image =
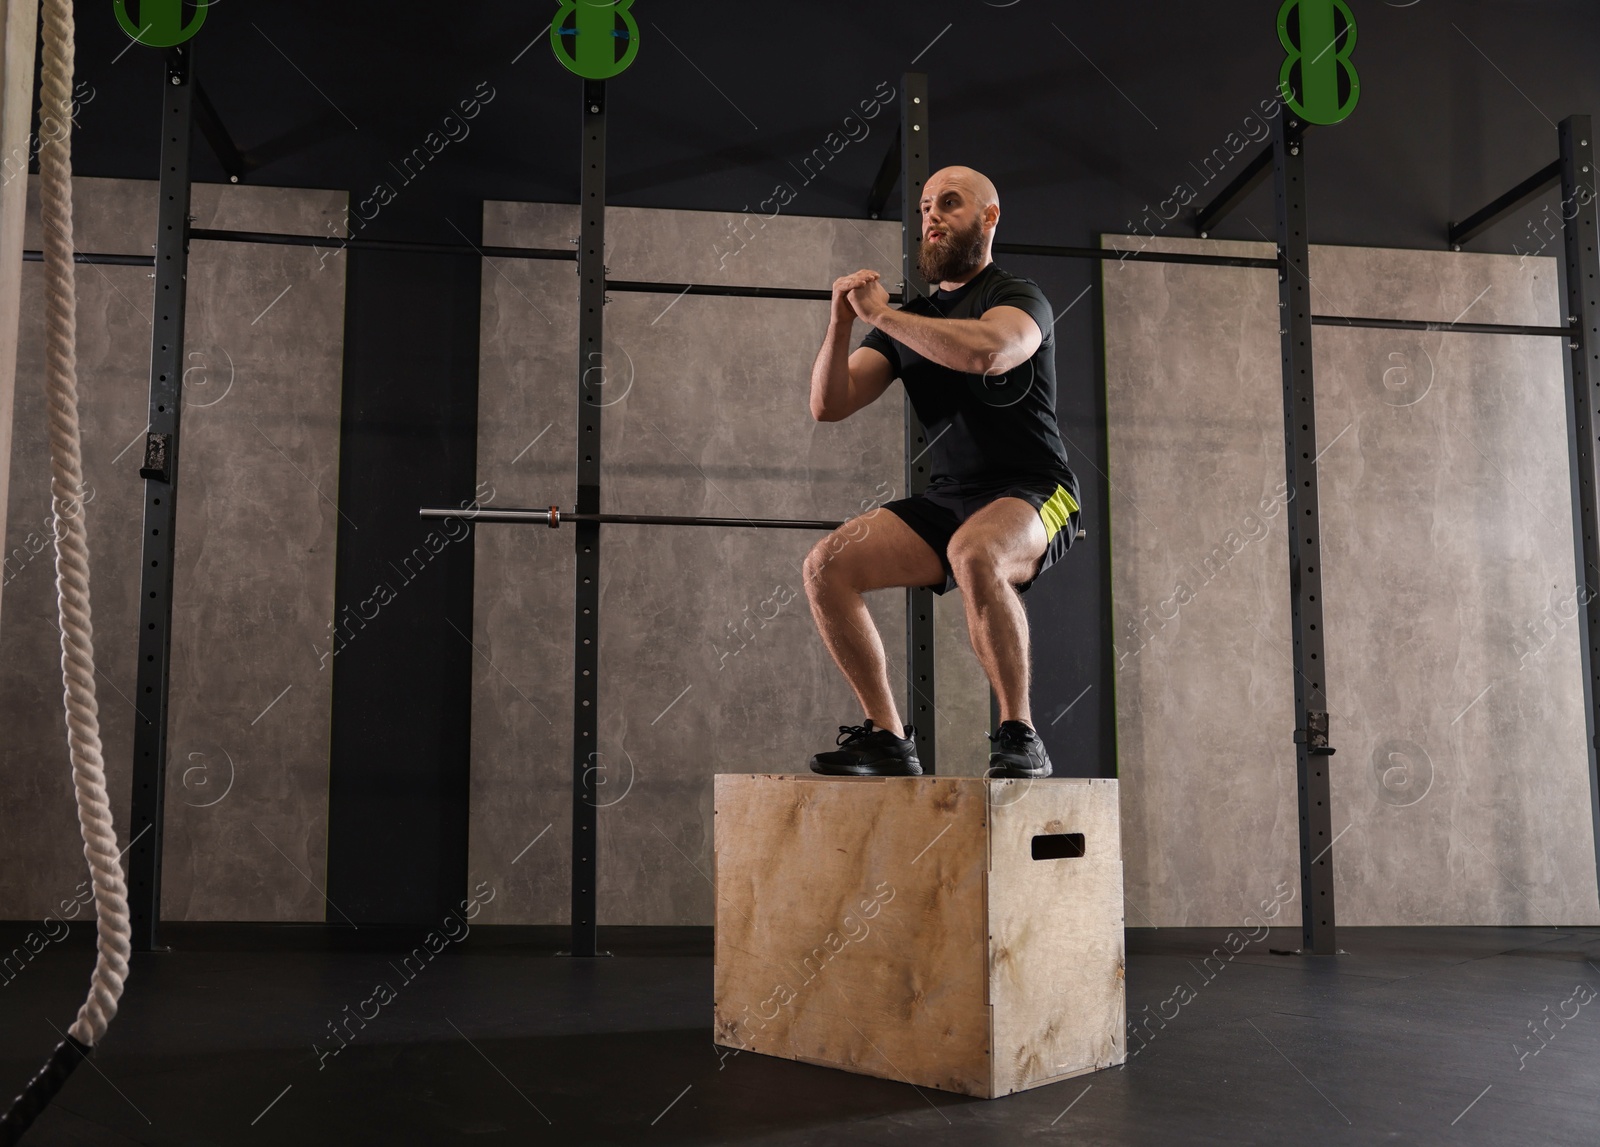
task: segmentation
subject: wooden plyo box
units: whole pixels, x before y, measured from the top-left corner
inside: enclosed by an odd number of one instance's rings
[[[718,1044],[990,1099],[1124,1062],[1126,1055],[1122,863],[1116,780],[1013,780],[958,777],[829,778],[805,774],[720,774],[715,777],[714,879],[716,895],[714,1040]]]

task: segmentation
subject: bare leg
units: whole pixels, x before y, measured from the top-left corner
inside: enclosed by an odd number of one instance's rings
[[[875,589],[943,583],[944,570],[935,552],[893,512],[880,508],[847,522],[812,549],[805,562],[805,588],[821,637],[856,696],[867,719],[899,736],[904,732],[892,692],[883,645],[862,594]]]
[[[1015,586],[1035,575],[1048,543],[1039,513],[1024,500],[1009,497],[996,500],[968,519],[952,539],[947,553],[963,594],[971,643],[999,700],[1001,721],[1020,721],[1032,726],[1030,702],[1030,645],[1026,611]]]

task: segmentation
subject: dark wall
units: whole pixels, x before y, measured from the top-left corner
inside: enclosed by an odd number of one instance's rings
[[[862,100],[912,66],[930,75],[932,161],[977,166],[1001,189],[1003,241],[1092,245],[1101,231],[1180,231],[1153,212],[1183,182],[1207,199],[1206,160],[1273,90],[1282,53],[1275,34],[1276,0],[1085,6],[1026,0],[882,0],[869,6],[802,2],[768,7],[723,0],[684,5],[635,0],[643,44],[634,68],[609,85],[610,203],[730,211],[756,206],[782,180],[799,190],[788,211],[858,217],[892,131],[886,114],[807,182],[798,167]],[[197,71],[238,145],[260,162],[252,182],[348,189],[354,206],[390,186],[362,235],[450,242],[478,238],[482,199],[576,201],[579,81],[556,65],[541,34],[547,7],[497,1],[465,6],[357,2],[218,5],[196,42]],[[1555,120],[1600,110],[1600,9],[1591,0],[1355,1],[1362,103],[1347,123],[1315,133],[1308,150],[1314,242],[1438,248],[1445,227],[1555,157]],[[388,611],[336,661],[329,893],[358,920],[423,920],[452,899],[464,878],[470,652],[445,621],[470,633],[471,551],[452,548],[396,611]],[[350,268],[340,494],[339,602],[358,600],[386,559],[420,543],[416,505],[469,498],[473,487],[479,273],[472,259],[352,254]],[[1058,325],[1059,418],[1084,484],[1089,543],[1028,595],[1036,642],[1035,714],[1062,772],[1110,776],[1114,768],[1107,514],[1096,265],[1006,256],[1003,265],[1037,280],[1060,309],[1079,299]],[[82,174],[155,178],[159,52],[128,46],[104,2],[79,5],[79,77],[94,90],[79,117],[76,164]],[[1540,243],[1538,202],[1473,245],[1482,250],[1531,250]],[[403,159],[476,97],[474,116],[429,163],[406,169]],[[1215,234],[1257,239],[1273,232],[1265,189]],[[222,179],[221,169],[197,140],[196,179]]]
[[[458,901],[467,881],[471,684],[473,576],[471,546],[450,546],[418,573],[411,554],[428,553],[415,509],[423,505],[460,505],[474,490],[481,271],[476,256],[417,257],[358,251],[349,255],[340,444],[339,505],[357,529],[340,528],[335,589],[336,617],[348,617],[343,605],[371,599],[378,585],[405,587],[375,619],[335,645],[329,803],[328,899],[358,921],[431,923]]]

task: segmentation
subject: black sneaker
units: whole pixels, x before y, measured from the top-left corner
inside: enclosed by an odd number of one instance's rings
[[[1052,767],[1042,742],[1033,729],[1022,721],[1002,721],[995,735],[988,735],[995,747],[991,750],[988,776],[1007,778],[1042,778],[1051,776]]]
[[[817,754],[810,759],[810,769],[819,774],[837,776],[921,776],[922,772],[915,750],[915,730],[910,725],[906,727],[907,738],[898,737],[888,730],[874,727],[869,718],[862,726],[839,726],[838,749]]]

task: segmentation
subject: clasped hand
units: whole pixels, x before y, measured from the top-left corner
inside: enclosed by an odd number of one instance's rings
[[[889,295],[882,285],[876,271],[864,269],[835,279],[833,286],[833,304],[837,315],[842,315],[845,306],[864,322],[872,323],[876,315],[889,307]]]

